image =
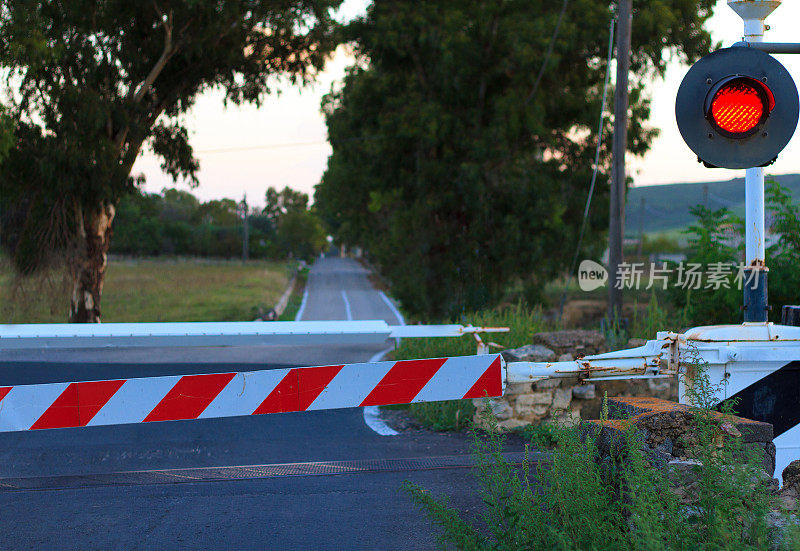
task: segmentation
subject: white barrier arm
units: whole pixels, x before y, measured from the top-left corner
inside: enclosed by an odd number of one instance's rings
[[[364,320],[360,321],[244,322],[187,322],[76,324],[32,324],[0,325],[0,349],[83,348],[168,346],[190,347],[195,346],[299,345],[354,344],[382,343],[391,338],[440,337],[453,337],[484,332],[506,332],[509,328],[488,328],[458,325],[427,325],[391,326],[382,320]]]
[[[581,358],[573,361],[557,362],[511,362],[507,364],[508,383],[513,384],[531,382],[545,378],[578,377],[587,380],[603,379],[604,380],[665,377],[676,374],[671,368],[670,353],[674,340],[666,337],[662,339],[649,341],[641,347]]]

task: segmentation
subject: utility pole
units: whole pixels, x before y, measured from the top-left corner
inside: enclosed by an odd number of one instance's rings
[[[249,259],[249,225],[248,221],[249,207],[246,200],[246,194],[245,192],[241,206],[243,211],[243,232],[242,255],[242,261],[245,262]]]
[[[610,321],[620,317],[622,312],[622,290],[618,284],[619,276],[618,269],[623,260],[623,242],[625,209],[625,157],[627,140],[628,80],[630,60],[632,14],[632,0],[618,0],[617,29],[616,83],[614,113],[614,129],[612,153],[612,174],[610,195],[609,238],[609,272],[608,317]]]
[[[646,198],[642,197],[640,202],[639,221],[639,235],[637,251],[637,255],[641,261],[643,249],[643,239],[644,235],[643,232],[645,212]]]

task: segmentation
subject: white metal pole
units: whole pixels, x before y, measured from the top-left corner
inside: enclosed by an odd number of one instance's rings
[[[764,167],[746,168],[745,184],[746,227],[745,236],[745,264],[749,267],[765,267],[765,205],[764,182]]]
[[[764,194],[764,171],[763,167],[746,168],[745,186],[746,229],[745,234],[745,265],[749,267],[765,266],[764,229],[765,225],[764,218],[765,201]],[[767,17],[763,13],[749,14],[752,18],[743,17],[744,23],[744,41],[749,42],[763,42],[765,27],[762,17]]]
[[[743,302],[745,322],[764,322],[768,320],[767,271],[765,256],[765,221],[764,172],[763,167],[746,168],[745,185],[745,278],[743,284],[744,297]],[[764,19],[781,4],[781,0],[728,0],[728,4],[744,21],[744,40],[749,43],[762,42],[766,27]]]

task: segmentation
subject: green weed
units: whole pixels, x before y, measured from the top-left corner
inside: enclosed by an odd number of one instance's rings
[[[625,430],[609,456],[602,457],[592,434],[578,429],[556,429],[551,437],[558,444],[549,460],[533,465],[526,460],[521,467],[507,463],[503,455],[503,436],[495,432],[474,435],[474,452],[484,508],[477,522],[466,521],[443,497],[437,497],[409,482],[402,488],[441,530],[440,547],[470,550],[619,550],[710,551],[725,550],[800,549],[800,536],[795,519],[781,533],[768,522],[777,503],[759,473],[760,458],[744,449],[739,437],[720,438],[720,419],[710,413],[718,404],[703,365],[695,357],[690,365],[693,382],[692,399],[696,407],[691,434],[695,436],[691,454],[699,460],[690,493],[680,497],[674,490],[673,470],[655,462],[647,455],[642,435],[633,429]],[[490,408],[486,407],[483,422],[496,427]]]

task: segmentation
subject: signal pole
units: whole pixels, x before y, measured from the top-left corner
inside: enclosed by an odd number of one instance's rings
[[[623,261],[623,243],[625,208],[625,157],[627,140],[628,76],[630,65],[631,32],[632,20],[632,0],[619,0],[617,20],[617,57],[614,114],[614,129],[612,151],[612,171],[610,195],[609,234],[609,267],[608,316],[609,322],[622,316],[622,290],[618,284],[619,268]]]
[[[765,208],[764,185],[764,167],[746,168],[745,185],[745,214],[746,218],[745,229],[745,265],[743,283],[743,305],[745,322],[767,322],[769,306],[768,307],[767,279],[768,271],[765,260]],[[780,1],[763,2],[765,1],[728,0],[728,5],[744,20],[744,41],[749,43],[762,42],[765,29],[764,19],[780,5]]]
[[[248,222],[249,208],[248,204],[246,200],[246,192],[242,200],[243,219],[243,231],[242,254],[242,261],[245,262],[249,259],[249,224]]]

